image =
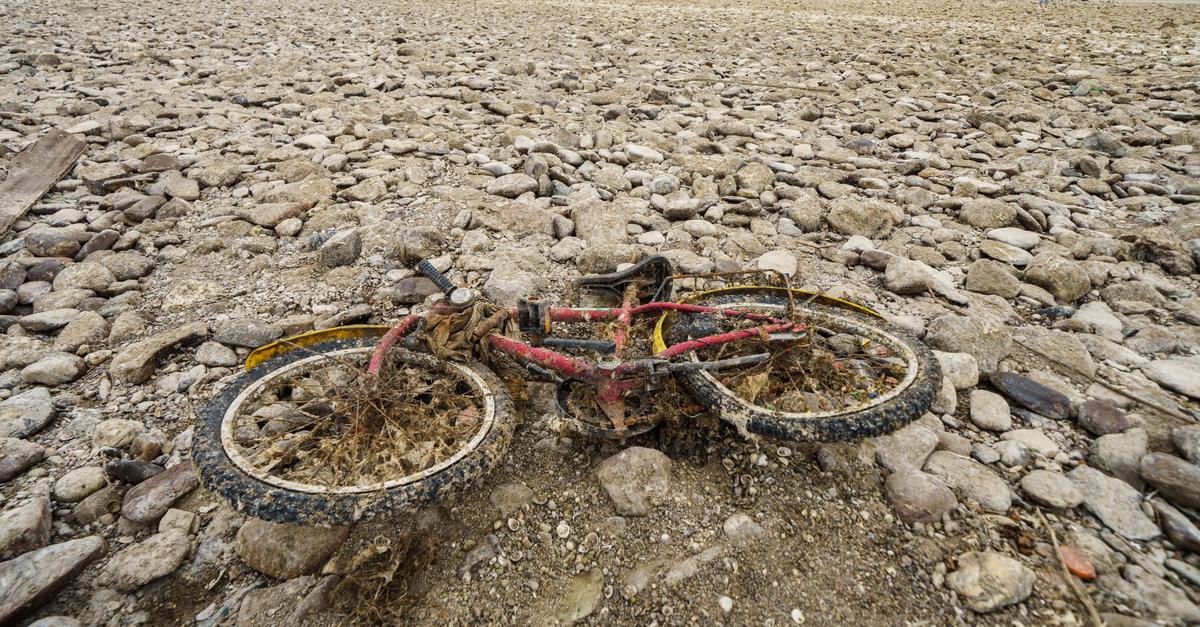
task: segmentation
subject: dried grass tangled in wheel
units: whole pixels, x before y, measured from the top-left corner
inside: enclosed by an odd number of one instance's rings
[[[266,393],[243,427],[252,435],[239,438],[256,466],[286,480],[313,485],[339,486],[375,484],[414,474],[441,462],[459,451],[477,430],[483,409],[466,382],[450,373],[435,373],[387,360],[377,377],[368,376],[363,364],[332,360],[298,381],[284,381]]]
[[[714,360],[765,353],[771,354],[766,361],[718,375],[724,384],[744,400],[772,409],[788,412],[819,412],[843,409],[860,405],[891,390],[904,375],[905,362],[887,353],[885,349],[853,334],[826,329],[801,315],[793,321],[805,330],[799,334],[790,332],[712,347],[701,351],[702,359]],[[764,322],[738,317],[715,316],[709,318],[714,326],[705,332],[719,333],[763,326]],[[782,336],[794,336],[793,339],[778,339]]]

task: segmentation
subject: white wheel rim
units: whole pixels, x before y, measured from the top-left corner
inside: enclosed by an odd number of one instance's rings
[[[768,409],[745,400],[724,385],[706,369],[698,371],[701,376],[721,390],[744,409],[750,410],[769,411],[782,418],[797,420],[821,419],[857,413],[869,408],[881,405],[896,397],[911,385],[916,378],[919,371],[919,362],[915,352],[904,342],[890,333],[872,326],[854,323],[854,326],[867,328],[875,337],[869,338],[877,341],[882,337],[882,344],[894,351],[898,349],[906,365],[905,378],[884,394],[863,403],[851,407],[821,412],[787,412]],[[719,305],[723,309],[734,309],[750,307],[786,311],[786,305],[779,305],[757,302],[742,302]],[[816,316],[831,319],[842,319],[832,313],[812,312]],[[693,351],[690,356],[693,361],[701,361]]]
[[[236,419],[243,404],[268,385],[293,372],[306,369],[318,361],[353,355],[357,353],[373,353],[375,346],[363,346],[316,354],[287,365],[265,375],[242,390],[229,406],[222,418],[220,438],[224,451],[237,468],[258,480],[276,487],[299,492],[318,494],[358,494],[390,489],[418,482],[440,472],[453,465],[477,448],[493,427],[496,407],[495,398],[480,375],[465,365],[447,361],[441,363],[452,368],[468,382],[480,397],[484,409],[480,427],[472,439],[452,456],[419,472],[383,482],[362,485],[342,486],[324,486],[292,481],[275,476],[259,468],[243,455],[235,437]]]

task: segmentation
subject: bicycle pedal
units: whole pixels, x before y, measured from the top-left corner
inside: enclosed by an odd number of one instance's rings
[[[551,307],[549,303],[535,299],[520,298],[517,303],[518,328],[524,334],[535,340],[545,337],[550,334],[551,322]]]
[[[542,382],[559,384],[563,381],[557,374],[549,370],[533,364],[526,363],[522,365],[532,376],[534,380]]]

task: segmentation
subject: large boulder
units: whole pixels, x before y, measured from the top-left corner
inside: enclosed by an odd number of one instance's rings
[[[39,444],[16,438],[0,437],[0,483],[6,482],[22,473],[45,458],[47,454],[46,449]]]
[[[887,479],[884,486],[886,498],[902,521],[909,523],[921,522],[926,523],[940,520],[943,514],[954,509],[958,503],[954,494],[940,478],[916,469],[909,469],[891,474]]]
[[[199,480],[196,472],[190,461],[184,461],[176,464],[137,485],[126,493],[121,511],[123,517],[137,523],[151,523],[162,517],[174,502],[198,486]]]
[[[5,510],[0,515],[0,559],[8,559],[39,548],[48,544],[51,534],[51,518],[50,499],[43,495],[33,498]]]
[[[0,564],[0,624],[14,624],[18,617],[43,605],[107,550],[107,542],[101,536],[88,536],[35,550]]]
[[[979,198],[969,200],[963,204],[958,216],[960,221],[972,226],[983,229],[995,229],[1011,225],[1016,221],[1018,212],[1016,208],[1010,204],[998,200],[986,198]]]
[[[49,390],[43,387],[37,387],[12,396],[0,403],[0,438],[25,438],[36,433],[47,426],[56,413]]]
[[[251,348],[256,348],[266,344],[280,337],[283,333],[281,327],[277,324],[252,318],[235,318],[219,323],[213,331],[212,340],[221,344]]]
[[[1010,354],[1013,342],[1010,328],[981,316],[964,316],[948,314],[932,321],[927,328],[925,341],[932,348],[947,352],[961,352],[970,354],[976,358],[980,371],[985,372],[995,371],[1000,361]]]
[[[1188,276],[1196,271],[1196,261],[1186,244],[1180,240],[1175,229],[1167,226],[1155,226],[1143,230],[1134,237],[1134,254],[1139,258],[1155,263],[1168,273],[1181,276]]]
[[[493,269],[488,279],[483,286],[483,292],[491,301],[501,305],[515,306],[519,299],[536,295],[546,281],[544,276],[527,271],[512,265],[501,265]]]
[[[875,439],[876,461],[893,473],[914,469],[920,469],[928,457],[936,448],[939,440],[938,435],[922,424],[912,423],[890,434]]]
[[[1089,466],[1078,466],[1067,475],[1082,492],[1084,499],[1084,506],[1108,527],[1118,534],[1130,540],[1148,540],[1156,538],[1161,535],[1159,528],[1141,509],[1141,493],[1123,481],[1111,477]]]
[[[1142,477],[1169,501],[1178,506],[1193,509],[1200,509],[1200,466],[1165,453],[1152,453],[1140,458],[1140,468]]]
[[[628,239],[626,226],[633,211],[629,205],[620,203],[610,203],[594,198],[590,198],[572,205],[571,210],[575,228],[575,236],[593,245],[625,243]]]
[[[999,513],[1006,513],[1011,506],[1012,494],[1006,482],[991,469],[970,458],[947,451],[935,451],[926,462],[925,471],[941,478],[961,496],[976,501],[984,509]]]
[[[239,555],[246,564],[258,571],[272,577],[285,580],[317,572],[329,558],[347,539],[351,530],[347,527],[322,528],[299,525],[274,523],[252,518],[243,524],[237,535],[236,546]]]
[[[825,220],[835,231],[847,235],[857,235],[872,238],[885,234],[903,218],[902,212],[898,207],[882,201],[864,199],[853,197],[843,197],[832,200]]]
[[[1107,435],[1097,438],[1088,461],[1093,466],[1139,490],[1145,486],[1141,474],[1141,459],[1147,454],[1149,446],[1149,436],[1144,428],[1133,428],[1121,433]]]
[[[1036,502],[1044,506],[1057,509],[1067,509],[1080,505],[1083,500],[1083,495],[1072,481],[1060,473],[1054,471],[1038,469],[1027,474],[1020,482],[1021,490]]]
[[[1068,418],[1070,407],[1070,400],[1066,395],[1031,378],[1009,371],[993,372],[989,377],[989,381],[1007,397],[1022,406],[1045,417],[1061,420]]]
[[[105,565],[103,577],[115,587],[124,591],[132,591],[173,572],[180,566],[191,550],[191,540],[187,533],[179,529],[168,529],[120,551]]]
[[[88,261],[66,266],[56,275],[53,281],[53,286],[56,291],[61,291],[74,288],[90,290],[94,292],[105,292],[117,279],[113,272],[101,263]]]
[[[140,383],[150,378],[154,371],[157,359],[160,354],[177,344],[193,338],[207,336],[209,327],[203,322],[194,322],[189,324],[169,329],[151,337],[134,343],[127,346],[114,356],[108,368],[114,378],[129,383]]]
[[[641,447],[632,447],[623,450],[600,463],[595,470],[595,474],[602,487],[613,502],[618,514],[625,516],[645,516],[651,511],[656,501],[664,499],[670,490],[671,459],[658,450]]]
[[[1042,253],[1035,256],[1026,269],[1024,277],[1026,281],[1045,289],[1061,303],[1073,303],[1088,293],[1092,286],[1090,276],[1082,264],[1051,253]]]
[[[969,265],[964,286],[969,291],[986,294],[993,294],[1008,299],[1016,297],[1020,290],[1020,281],[1013,273],[1010,265],[987,259],[979,259]]]
[[[1144,374],[1152,380],[1167,388],[1185,395],[1191,398],[1200,400],[1200,357],[1186,356],[1153,361],[1146,364],[1141,368]]]
[[[961,596],[965,604],[974,611],[984,613],[1021,602],[1030,595],[1037,578],[1035,572],[1016,559],[994,551],[977,552],[973,551],[957,556],[958,568],[946,576],[946,584]]]

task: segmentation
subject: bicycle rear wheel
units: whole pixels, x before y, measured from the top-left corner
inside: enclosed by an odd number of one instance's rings
[[[828,442],[876,436],[897,429],[922,415],[932,404],[941,381],[940,365],[926,345],[881,320],[852,310],[804,301],[800,296],[795,304],[796,322],[804,327],[800,330],[706,348],[687,355],[692,361],[706,361],[752,354],[766,354],[765,360],[759,363],[714,371],[700,370],[680,372],[677,377],[696,400],[743,431],[781,439]],[[740,289],[701,297],[695,304],[787,318],[789,307],[787,294],[778,290]],[[672,343],[762,324],[734,316],[688,313],[675,315],[667,335]]]

